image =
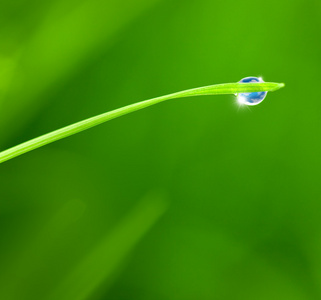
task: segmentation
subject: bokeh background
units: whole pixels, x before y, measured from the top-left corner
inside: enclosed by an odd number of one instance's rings
[[[270,94],[261,105],[249,108],[237,106],[234,96],[209,96],[174,100],[125,116],[4,163],[0,167],[0,298],[6,300],[58,300],[111,299],[115,300],[274,299],[321,299],[321,119],[321,102],[319,98],[321,58],[321,2],[317,0],[224,1],[202,0],[0,0],[0,150],[50,131],[94,115],[138,101],[190,88],[218,83],[235,82],[246,76],[262,76],[265,81],[286,82],[286,88]]]

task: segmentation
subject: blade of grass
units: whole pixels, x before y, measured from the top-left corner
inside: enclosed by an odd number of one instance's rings
[[[113,119],[124,115],[147,107],[167,100],[178,98],[202,95],[211,95],[232,94],[249,92],[272,91],[278,90],[285,85],[282,83],[278,83],[266,82],[264,83],[232,83],[220,84],[197,88],[183,91],[155,98],[136,103],[108,112],[95,116],[59,129],[36,138],[15,146],[0,153],[0,163],[1,163],[38,148],[45,145],[72,135],[90,128]]]

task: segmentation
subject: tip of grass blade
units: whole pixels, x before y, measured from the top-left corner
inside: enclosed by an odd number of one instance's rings
[[[284,87],[286,85],[283,83],[275,83],[275,88],[272,90],[274,91],[278,90]]]

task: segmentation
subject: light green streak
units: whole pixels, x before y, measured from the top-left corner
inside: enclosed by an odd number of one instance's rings
[[[52,249],[58,246],[62,245],[64,234],[68,232],[68,228],[81,217],[85,209],[85,204],[81,201],[75,200],[71,200],[63,204],[65,205],[46,223],[41,226],[36,226],[41,229],[34,235],[29,235],[27,241],[23,245],[23,250],[21,254],[12,257],[10,268],[0,282],[1,299],[12,300],[20,300],[29,299],[28,294],[37,284],[43,275],[43,264],[52,258]],[[37,299],[35,297],[31,299]]]
[[[62,281],[57,287],[56,290],[49,293],[49,297],[43,297],[47,300],[85,300],[101,286],[104,285],[104,289],[111,284],[115,277],[116,273],[121,267],[127,257],[138,243],[159,219],[167,209],[167,203],[159,194],[150,195],[143,199],[115,229],[110,233],[106,235],[103,240],[92,248],[92,249],[66,277]]]
[[[285,86],[283,83],[276,83],[266,82],[264,83],[230,83],[213,85],[204,87],[187,90],[159,97],[132,104],[118,109],[95,116],[59,129],[33,139],[13,147],[2,152],[0,152],[0,163],[1,163],[38,148],[48,144],[67,137],[95,126],[116,118],[124,115],[150,106],[167,100],[186,97],[202,95],[210,95],[233,94],[249,92],[275,91]]]

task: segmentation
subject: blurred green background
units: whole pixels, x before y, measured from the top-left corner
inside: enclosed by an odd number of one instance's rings
[[[0,166],[0,300],[56,300],[111,299],[115,300],[246,299],[321,299],[321,200],[320,193],[321,141],[321,104],[318,91],[321,80],[321,0],[220,1],[206,0],[46,0],[0,0],[0,146],[2,150],[21,142],[88,117],[138,101],[190,88],[218,83],[235,82],[246,76],[262,76],[265,81],[286,82],[286,88],[270,94],[260,106],[238,108],[233,96],[211,96],[173,100],[118,119],[19,157]]]

